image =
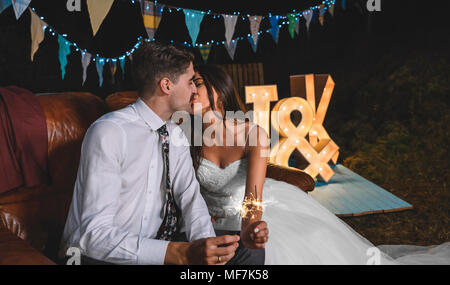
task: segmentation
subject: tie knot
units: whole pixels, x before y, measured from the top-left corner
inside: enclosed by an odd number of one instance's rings
[[[159,128],[157,130],[160,136],[165,137],[167,137],[169,135],[167,129],[166,124],[163,125]]]

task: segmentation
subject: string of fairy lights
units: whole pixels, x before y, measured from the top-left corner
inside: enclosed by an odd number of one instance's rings
[[[105,57],[101,56],[97,53],[95,53],[95,57],[92,58],[93,61],[99,60],[101,63],[110,61],[115,62],[124,60],[126,56],[130,56],[132,54],[145,42],[157,41],[155,38],[150,39],[139,36],[135,44],[122,55],[114,57]],[[80,52],[84,55],[89,52],[88,50],[80,47],[77,43],[69,41],[67,33],[58,33],[55,29],[48,25],[46,20],[43,16],[39,16],[34,8],[30,7],[31,9],[41,20],[45,22],[44,30],[47,28],[51,36],[61,36],[65,41],[66,45],[75,47],[75,51]],[[335,0],[323,0],[321,5],[314,5],[303,11],[297,12],[294,10],[289,14],[301,18],[315,10],[324,9],[325,12],[331,6],[335,4]],[[228,14],[219,14],[211,12],[211,10],[205,11],[195,10],[195,12],[205,15],[212,15],[213,20],[222,17],[229,17],[240,16],[244,21],[245,18],[256,17],[255,15],[245,14],[238,11]],[[180,43],[187,47],[201,47],[205,45],[225,45],[226,41],[219,41],[212,40],[205,42],[192,44],[186,41]],[[269,12],[268,16],[262,16],[261,20],[267,17],[271,17],[275,16],[279,19],[279,23],[278,27],[281,28],[285,25],[289,25],[288,16],[282,15],[274,15]],[[184,11],[186,16],[190,16],[186,8],[180,8],[167,6],[160,9],[161,15],[165,7],[169,13]],[[234,42],[253,37],[249,32],[246,37],[242,36],[232,39],[233,44]],[[272,29],[270,28],[266,30],[262,30],[257,33],[258,37],[264,32],[266,33],[270,33]],[[131,0],[131,4],[140,4],[139,0]],[[174,43],[174,40],[170,40],[171,43]],[[154,1],[155,5],[158,3]]]

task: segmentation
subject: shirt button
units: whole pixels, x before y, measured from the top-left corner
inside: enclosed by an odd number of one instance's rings
[[[147,216],[144,216],[144,220],[146,221],[147,220]]]

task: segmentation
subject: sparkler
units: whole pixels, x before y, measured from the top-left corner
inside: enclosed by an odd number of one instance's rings
[[[243,202],[240,208],[240,213],[243,218],[247,218],[254,219],[255,217],[255,212],[264,210],[263,209],[263,202],[259,200],[258,201],[257,193],[256,184],[255,187],[255,191],[253,196],[253,193],[250,193],[250,197],[245,197]]]

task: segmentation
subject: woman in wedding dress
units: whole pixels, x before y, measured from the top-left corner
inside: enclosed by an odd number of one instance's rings
[[[262,128],[252,123],[229,116],[225,111],[245,111],[245,105],[241,102],[234,89],[231,78],[222,68],[210,65],[197,66],[194,80],[198,92],[192,106],[194,115],[203,115],[203,145],[191,147],[193,160],[202,194],[207,204],[216,231],[231,231],[240,232],[243,243],[257,249],[251,241],[255,238],[254,227],[265,222],[269,231],[265,249],[265,264],[450,264],[450,243],[427,247],[400,245],[388,245],[376,247],[306,193],[295,186],[266,177],[268,141],[267,135]],[[234,142],[230,146],[229,137]]]

